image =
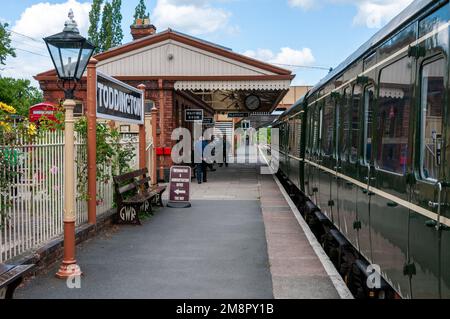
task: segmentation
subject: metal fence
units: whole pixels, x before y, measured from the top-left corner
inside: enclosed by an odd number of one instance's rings
[[[0,146],[0,150],[9,154],[13,154],[14,159],[2,174],[11,178],[12,182],[8,188],[2,190],[0,224],[0,262],[10,259],[32,249],[36,248],[48,241],[63,234],[64,176],[64,132],[46,132],[32,144],[21,143],[13,148],[5,146]],[[101,215],[113,208],[114,189],[112,180],[107,182],[97,183],[97,191],[99,195],[97,210],[97,215]],[[87,204],[85,200],[77,199],[76,208],[76,222],[78,226],[87,222]],[[138,163],[138,137],[129,134],[122,137],[121,142],[131,145],[135,154],[133,168],[137,168]],[[76,161],[87,161],[86,146],[84,141],[76,139]],[[103,169],[112,176],[111,167],[99,167],[96,169]],[[12,170],[15,174],[9,174]],[[76,177],[80,172],[76,171]]]

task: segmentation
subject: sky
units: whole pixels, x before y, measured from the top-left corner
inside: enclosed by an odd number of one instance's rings
[[[235,52],[291,69],[297,75],[292,85],[314,85],[327,74],[327,70],[314,67],[334,68],[366,41],[391,19],[409,5],[413,0],[145,0],[153,24],[161,31],[170,28],[231,48]],[[44,44],[42,38],[62,31],[69,9],[72,7],[81,32],[85,37],[89,26],[88,17],[92,1],[85,0],[14,0],[0,0],[0,21],[8,23],[12,31],[13,45],[16,49],[17,57],[8,59],[6,66],[0,66],[0,75],[31,79],[35,74],[51,69],[51,62]],[[138,0],[122,0],[124,43],[131,42],[130,27]]]

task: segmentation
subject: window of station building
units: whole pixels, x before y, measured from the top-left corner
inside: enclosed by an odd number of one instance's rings
[[[364,93],[364,152],[364,164],[369,164],[372,158],[373,136],[372,132],[373,128],[373,118],[374,114],[373,110],[374,104],[374,86],[370,85],[365,88]]]
[[[341,130],[342,132],[340,142],[340,156],[342,161],[348,161],[349,140],[351,131],[350,119],[351,101],[351,88],[349,87],[344,90],[344,95],[341,104],[341,111],[340,109],[342,126]]]
[[[350,156],[350,162],[355,164],[358,160],[359,141],[360,123],[360,107],[361,91],[361,87],[357,85],[353,86],[353,91],[351,103],[350,121],[351,125],[350,140],[350,150],[349,148]]]
[[[377,164],[380,169],[399,174],[405,174],[406,172],[408,153],[408,145],[410,121],[412,88],[411,77],[411,58],[406,57],[382,69],[380,77],[379,108],[377,116],[378,118],[377,135],[379,135],[380,143],[378,149]]]
[[[153,108],[155,104],[154,101],[150,100],[145,100],[144,105],[144,112],[147,113],[151,113],[151,111]]]
[[[445,77],[444,72],[446,68],[445,59],[441,59],[424,64],[422,68],[421,93],[421,156],[420,160],[421,170],[421,177],[431,181],[437,181],[439,177],[439,167],[438,162],[441,161],[437,158],[439,151],[439,144],[442,143],[443,129],[443,115],[445,88]]]
[[[80,101],[76,101],[76,104],[74,108],[73,113],[74,117],[80,117],[84,115],[84,106],[82,102]]]
[[[322,127],[323,131],[322,140],[322,149],[323,155],[328,156],[332,156],[334,147],[333,143],[335,123],[334,114],[334,102],[328,101],[323,108],[322,117]]]

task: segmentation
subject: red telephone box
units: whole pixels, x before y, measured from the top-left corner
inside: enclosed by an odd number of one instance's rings
[[[29,120],[31,123],[35,123],[39,122],[40,119],[44,117],[50,120],[51,121],[57,122],[55,115],[58,109],[55,105],[48,103],[41,103],[30,107],[29,116]]]

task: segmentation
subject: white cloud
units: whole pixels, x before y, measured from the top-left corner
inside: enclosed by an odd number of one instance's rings
[[[288,47],[283,47],[285,48],[281,48],[279,52],[275,53],[271,50],[267,49],[249,50],[243,53],[245,55],[252,58],[277,65],[286,69],[291,69],[293,73],[297,75],[299,70],[298,66],[312,66],[316,60],[310,48],[304,48],[300,50],[296,50]],[[306,81],[300,77],[296,76],[291,85],[306,85]]]
[[[315,63],[315,59],[312,52],[310,48],[304,48],[300,50],[296,50],[288,47],[282,47],[279,52],[275,53],[271,50],[267,49],[249,50],[243,54],[252,58],[274,64],[288,66],[310,66]]]
[[[410,4],[414,0],[394,0],[396,1],[388,0],[288,0],[288,4],[292,7],[297,7],[308,10],[314,7],[322,7],[331,4],[348,4],[356,6],[357,10],[357,13],[353,20],[354,25],[358,25],[365,26],[369,28],[379,28],[381,27],[393,18]]]
[[[63,31],[64,23],[68,18],[69,9],[73,9],[81,34],[86,36],[89,25],[89,13],[91,6],[91,2],[82,2],[75,0],[67,0],[66,2],[53,4],[46,2],[37,3],[27,8],[21,15],[19,19],[11,25],[13,45],[16,49],[17,58],[10,58],[6,61],[7,65],[1,73],[2,76],[8,76],[18,78],[24,78],[32,80],[35,85],[37,84],[32,77],[37,74],[51,68],[52,64],[45,45],[41,38]],[[22,50],[30,51],[36,54],[33,54]]]
[[[355,25],[363,25],[369,28],[379,28],[388,22],[409,5],[413,0],[398,0],[394,1],[384,0],[379,0],[377,1],[359,1],[358,8],[358,12],[353,21]]]
[[[299,7],[307,10],[310,9],[316,5],[317,0],[288,0],[289,5],[292,7]]]
[[[168,28],[172,28],[184,32],[194,35],[201,35],[213,33],[219,30],[224,30],[235,33],[236,27],[230,27],[229,24],[231,13],[225,10],[212,6],[211,1],[205,0],[158,0],[152,16],[155,25],[161,30]]]

